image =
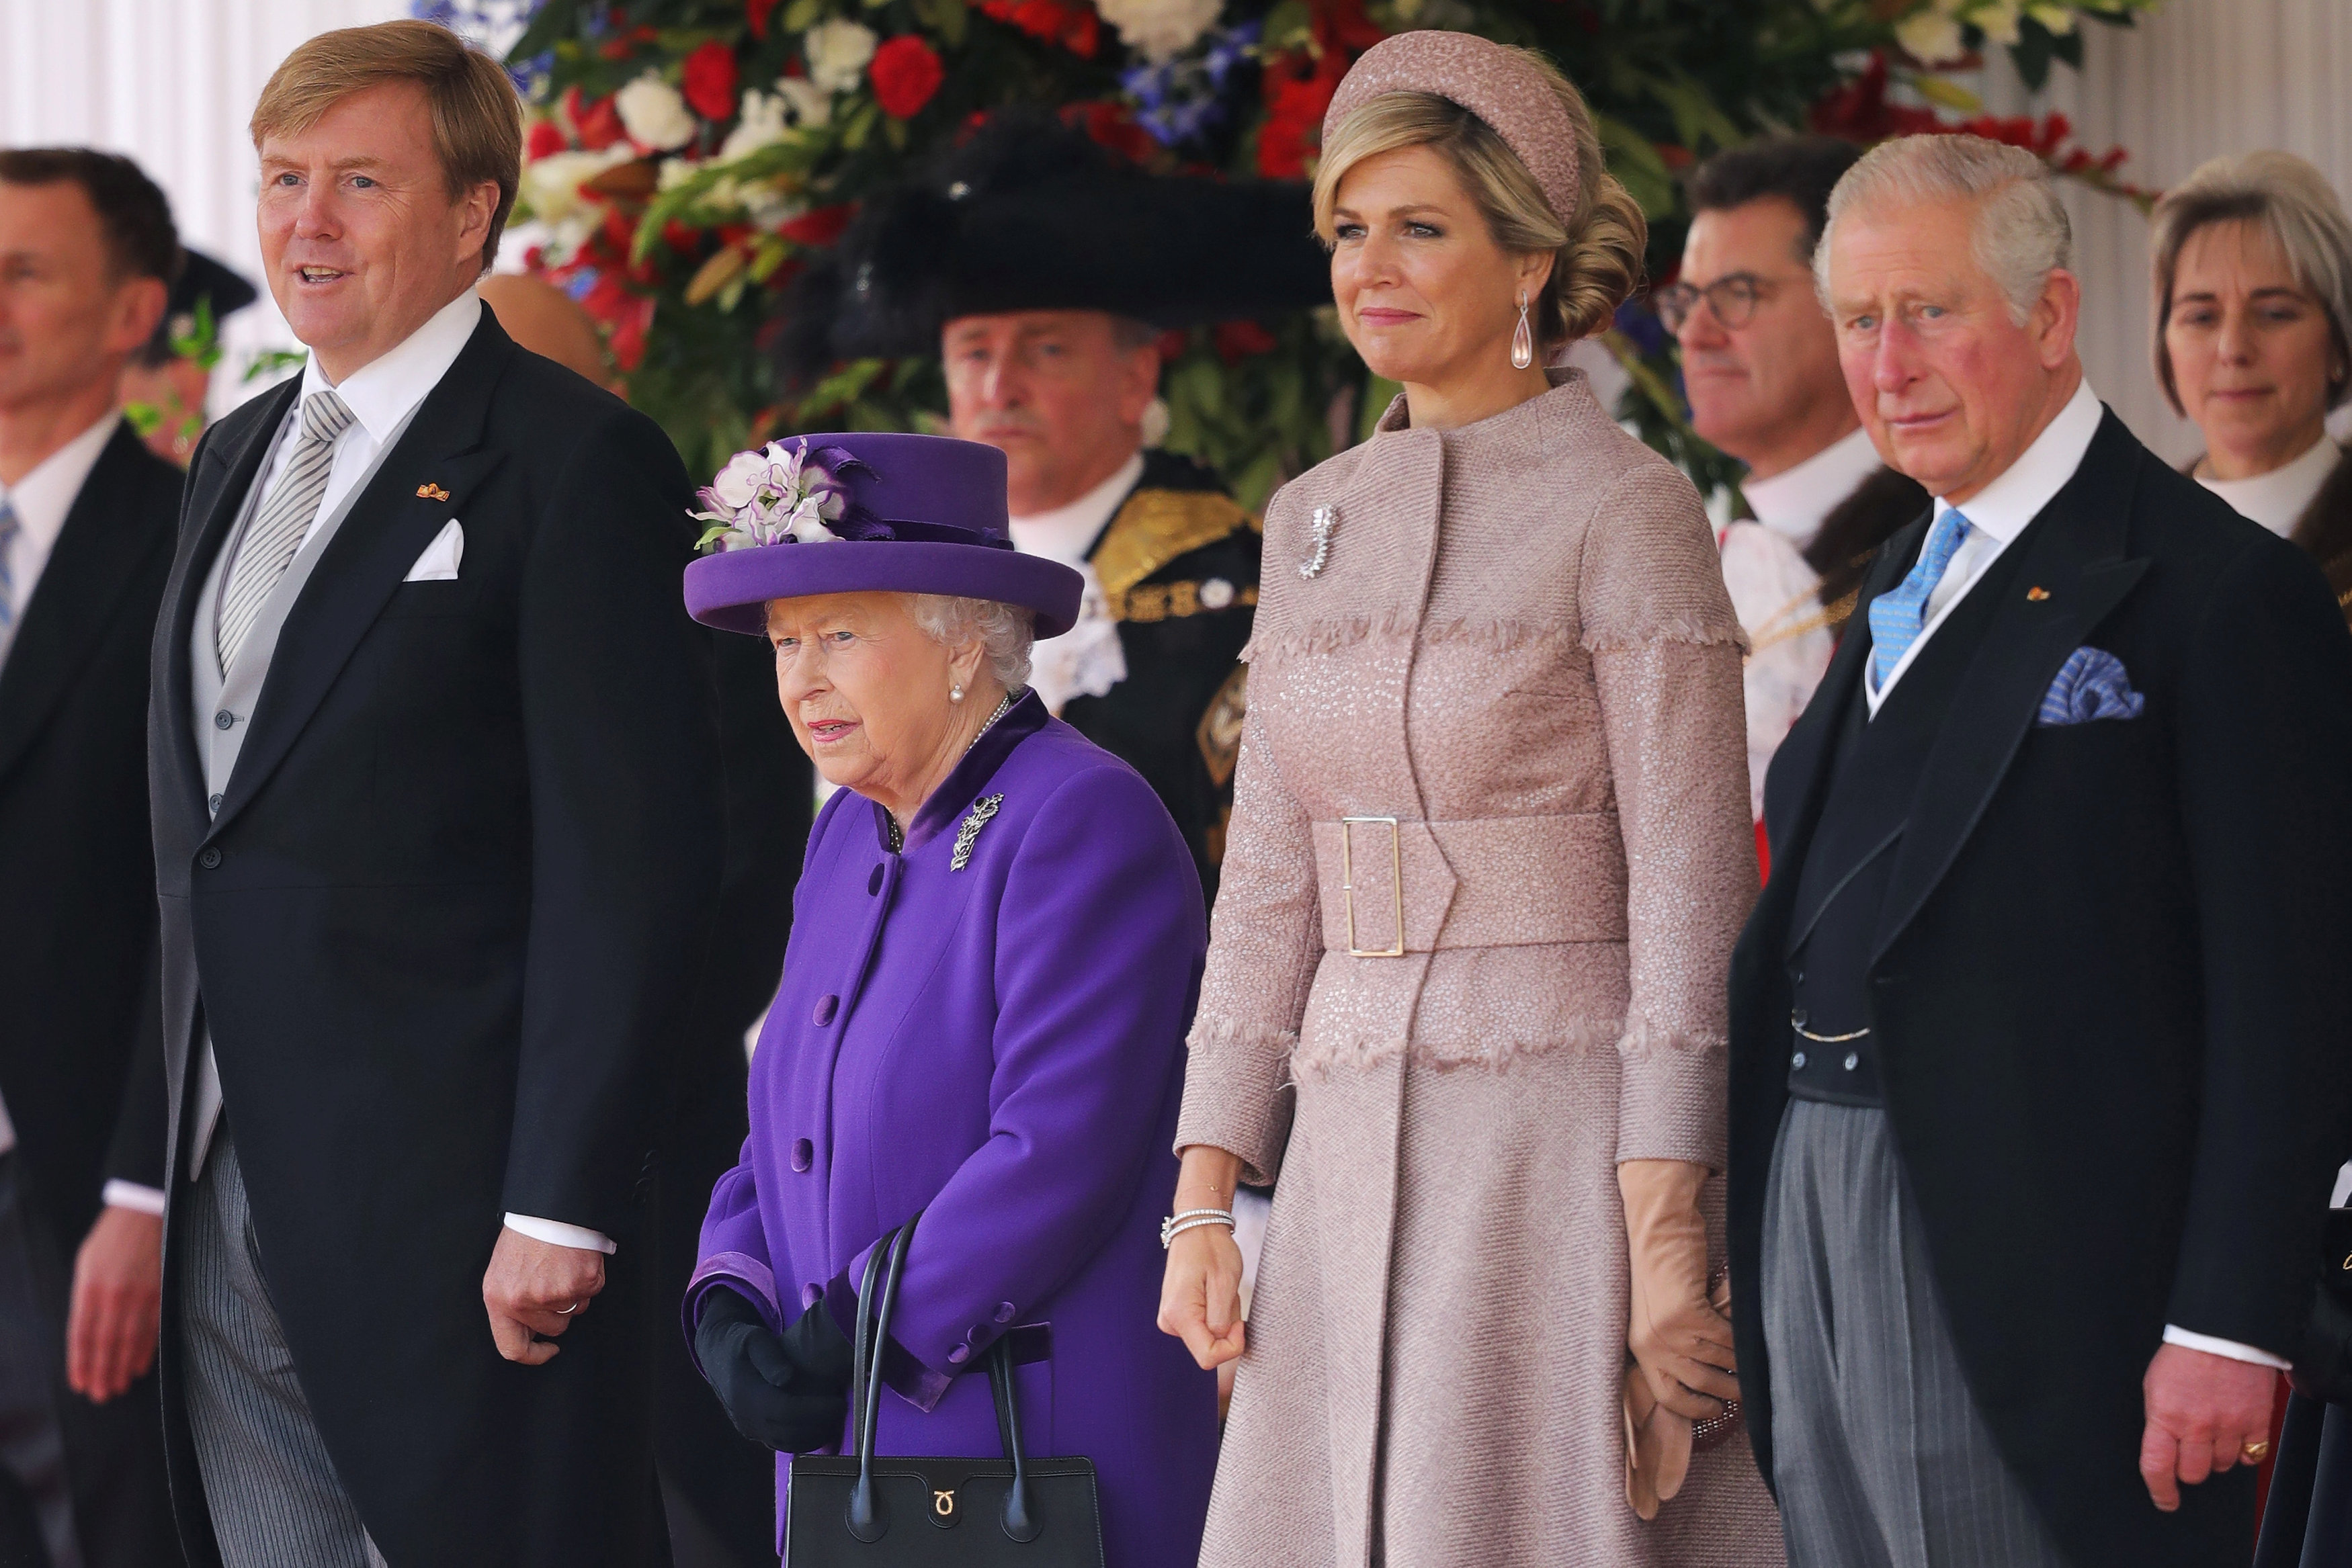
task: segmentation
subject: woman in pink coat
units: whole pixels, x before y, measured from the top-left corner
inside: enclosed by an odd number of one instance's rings
[[[1398,1564],[1777,1564],[1778,1521],[1726,1404],[1738,1395],[1718,1278],[1727,956],[1757,887],[1746,788],[1740,636],[1692,486],[1615,424],[1578,372],[1546,369],[1554,350],[1605,326],[1637,278],[1645,232],[1637,206],[1604,172],[1589,113],[1541,57],[1457,33],[1396,36],[1357,62],[1326,119],[1316,206],[1341,320],[1371,370],[1404,385],[1373,438],[1289,485],[1271,504],[1235,803],[1176,1141],[1182,1155],[1160,1322],[1208,1365],[1241,1357],[1202,1560],[1209,1568]],[[1238,1256],[1223,1217],[1235,1184],[1278,1178],[1248,1325],[1237,1322]]]

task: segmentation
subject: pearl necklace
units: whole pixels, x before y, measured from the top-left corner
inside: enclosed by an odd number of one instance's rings
[[[968,756],[981,739],[1000,721],[1014,704],[1021,693],[1008,692],[982,725],[968,745],[963,755]],[[890,852],[895,853],[903,851],[905,831],[894,814],[887,814],[888,818]]]

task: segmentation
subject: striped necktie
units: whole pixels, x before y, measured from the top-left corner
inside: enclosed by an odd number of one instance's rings
[[[4,653],[13,637],[16,617],[16,601],[14,559],[14,548],[21,531],[20,522],[10,502],[5,497],[0,497],[0,653]]]
[[[217,650],[225,674],[230,667],[265,603],[299,551],[318,512],[332,468],[336,442],[356,419],[343,401],[331,389],[313,392],[303,403],[300,426],[283,472],[239,547],[223,591],[216,627]]]
[[[1873,600],[1867,618],[1873,637],[1873,670],[1875,685],[1882,690],[1905,653],[1921,635],[1927,616],[1927,602],[1958,549],[1971,531],[1971,524],[1958,509],[1948,509],[1934,521],[1916,564],[1896,588]]]

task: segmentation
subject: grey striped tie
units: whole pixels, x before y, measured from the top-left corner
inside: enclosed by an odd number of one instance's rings
[[[267,600],[300,549],[320,504],[332,467],[336,442],[355,421],[352,411],[333,391],[322,389],[304,401],[299,433],[283,472],[240,544],[224,589],[217,621],[217,647],[223,671],[228,670]]]
[[[0,651],[4,651],[13,632],[16,614],[13,552],[15,543],[21,530],[19,520],[10,502],[5,497],[0,497]]]

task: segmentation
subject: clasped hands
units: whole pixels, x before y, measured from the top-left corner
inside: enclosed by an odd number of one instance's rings
[[[1629,1358],[1623,1383],[1627,1500],[1640,1518],[1655,1519],[1660,1504],[1677,1495],[1688,1473],[1694,1422],[1716,1417],[1738,1393],[1726,1284],[1710,1293],[1706,1232],[1698,1200],[1707,1172],[1704,1166],[1673,1160],[1635,1160],[1617,1166],[1626,1217],[1630,1262]]]

